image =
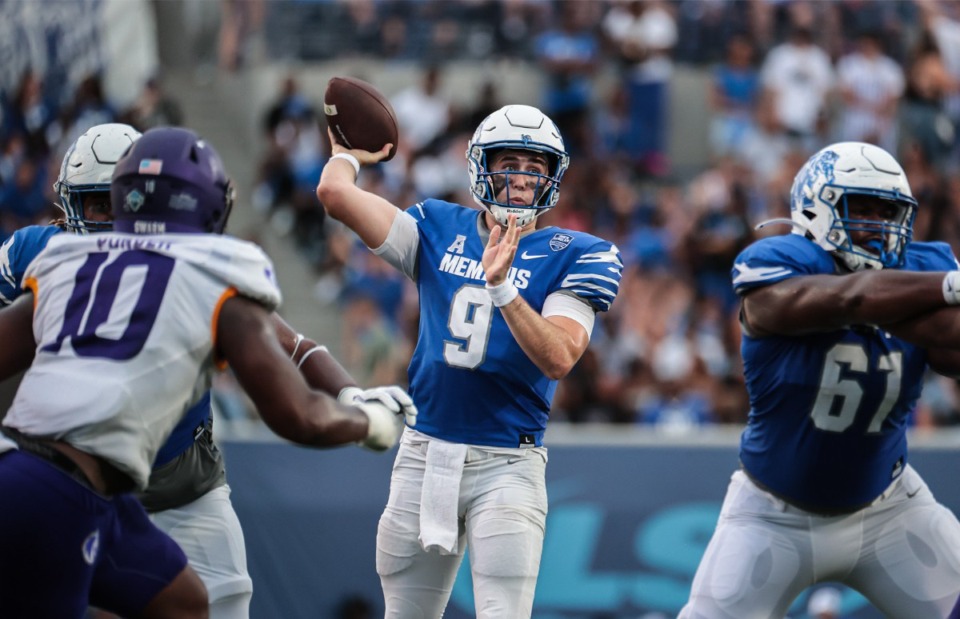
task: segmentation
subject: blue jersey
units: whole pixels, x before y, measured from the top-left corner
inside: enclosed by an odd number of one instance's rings
[[[481,236],[478,210],[436,200],[428,200],[407,210],[417,222],[419,237],[416,281],[420,297],[419,339],[409,367],[410,391],[420,411],[415,429],[434,437],[453,442],[500,447],[540,446],[557,382],[546,377],[520,348],[501,313],[493,305],[486,290],[481,258],[486,242]],[[549,227],[522,236],[510,275],[522,298],[539,314],[549,294],[561,291],[576,296],[597,311],[608,310],[618,291],[622,268],[618,249],[611,243],[585,233]]]
[[[0,307],[10,305],[22,292],[21,285],[24,273],[29,264],[46,246],[50,238],[62,231],[59,226],[52,225],[48,226],[28,226],[15,231],[0,247]]]
[[[63,231],[58,225],[48,226],[29,226],[19,229],[0,246],[0,307],[8,305],[22,293],[21,283],[27,267],[46,246],[51,237]],[[182,418],[158,453],[154,463],[154,467],[159,467],[171,461],[192,446],[195,439],[206,425],[211,416],[210,394],[208,390],[201,398]]]
[[[803,507],[843,511],[871,502],[902,472],[907,460],[906,425],[921,393],[923,377],[926,367],[926,351],[868,324],[829,332],[795,336],[742,337],[741,350],[751,408],[746,428],[741,437],[740,459],[746,471],[769,490]],[[763,239],[752,244],[737,257],[732,271],[734,288],[738,295],[797,276],[837,273],[837,266],[831,255],[806,238],[793,234]],[[907,246],[904,271],[949,271],[958,267],[949,245],[942,243],[912,243]]]

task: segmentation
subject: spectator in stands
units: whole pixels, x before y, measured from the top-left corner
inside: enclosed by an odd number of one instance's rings
[[[690,431],[695,427],[712,421],[711,407],[707,392],[703,390],[705,375],[703,366],[690,342],[683,333],[669,335],[655,345],[651,361],[652,374],[655,381],[647,395],[637,401],[637,421],[644,424],[654,425],[671,433],[682,434]]]
[[[546,29],[552,15],[551,4],[538,0],[505,0],[496,4],[500,7],[497,26],[497,52],[506,57],[526,56],[531,50],[531,42],[538,33]]]
[[[503,106],[498,84],[495,78],[489,77],[482,83],[476,96],[470,98],[471,104],[462,114],[458,115],[458,131],[470,133],[491,113]]]
[[[406,364],[412,351],[383,310],[384,294],[393,292],[377,285],[368,279],[357,279],[346,284],[341,292],[343,323],[343,358],[350,372],[365,384],[387,375],[395,383],[406,383]],[[398,293],[402,296],[395,301],[402,301],[403,282],[400,282]]]
[[[747,145],[753,137],[756,130],[755,122],[756,110],[760,92],[759,74],[754,64],[754,46],[746,35],[736,34],[727,41],[725,59],[713,70],[710,91],[710,104],[712,112],[710,132],[710,141],[713,155],[732,155],[745,158]]]
[[[0,135],[0,188],[13,183],[16,176],[17,169],[27,155],[27,137],[21,133],[4,133]]]
[[[442,74],[440,66],[433,65],[426,68],[420,82],[400,91],[390,99],[396,114],[400,133],[400,151],[410,159],[414,159],[445,132],[451,122],[451,105],[449,97],[441,92]]]
[[[45,156],[49,151],[49,145],[46,133],[48,128],[56,119],[56,110],[46,96],[42,76],[32,69],[27,69],[22,73],[11,100],[5,102],[3,113],[3,131],[8,136],[18,135],[23,137],[26,148],[32,155]]]
[[[183,119],[183,114],[179,103],[165,92],[159,77],[154,77],[147,80],[142,91],[132,106],[121,115],[122,121],[133,126],[142,132],[154,127],[182,125]]]
[[[837,134],[839,140],[869,142],[892,152],[896,151],[898,130],[897,107],[905,86],[903,70],[893,59],[883,53],[882,42],[878,31],[864,30],[858,36],[856,49],[839,60],[837,67],[837,77],[839,93],[843,104],[839,111]]]
[[[370,56],[376,56],[379,51],[381,32],[381,21],[378,9],[378,3],[373,0],[353,0],[345,3],[348,18],[350,22],[350,33],[349,40],[354,53]]]
[[[956,128],[945,109],[944,104],[948,96],[957,90],[957,82],[948,72],[938,47],[931,33],[925,31],[913,50],[907,69],[907,83],[903,106],[902,124],[907,145],[915,143],[926,160],[942,173],[948,163],[955,139]]]
[[[789,39],[773,48],[766,57],[761,70],[761,81],[764,96],[761,100],[761,114],[765,114],[776,139],[811,153],[818,144],[824,127],[826,102],[834,81],[832,64],[826,52],[814,42],[812,24],[798,23],[793,25]]]
[[[90,128],[97,125],[115,122],[117,118],[117,111],[104,92],[102,76],[96,73],[91,73],[82,79],[75,90],[72,102],[62,112],[59,120],[59,124],[62,131],[62,144],[68,144],[72,143]]]
[[[535,57],[546,78],[543,100],[544,112],[554,119],[560,132],[565,138],[569,152],[574,156],[583,153],[587,145],[587,123],[593,85],[593,76],[599,65],[600,57],[600,44],[593,28],[595,21],[595,4],[587,2],[563,2],[556,5],[559,13],[559,26],[550,28],[538,36],[535,42]]]
[[[669,99],[669,84],[672,73],[672,51],[677,42],[676,22],[669,5],[658,0],[629,0],[614,5],[604,18],[602,24],[604,33],[613,44],[617,58],[623,65],[628,92],[629,108],[628,141],[631,156],[640,171],[660,176],[668,172],[667,139]]]
[[[262,26],[265,14],[265,0],[221,0],[221,24],[218,45],[218,61],[220,69],[229,72],[233,72],[240,68],[249,59],[252,37]]]
[[[960,65],[960,12],[955,3],[932,0],[917,0],[925,29],[936,43],[944,69],[951,78],[952,86],[943,98],[942,106],[945,113],[955,128],[960,127]],[[951,163],[955,166],[960,163],[960,136],[955,130]]]
[[[23,158],[16,168],[13,182],[0,188],[0,232],[0,236],[6,237],[14,231],[26,225],[46,223],[55,213],[52,199],[47,193],[47,172],[44,161],[34,158]]]
[[[693,275],[698,293],[717,300],[726,311],[731,311],[738,304],[729,282],[729,271],[733,264],[733,260],[753,239],[748,210],[748,194],[749,170],[731,158],[723,158],[716,165],[698,176],[691,182],[689,199],[693,212],[693,222],[687,236],[683,239],[686,263]]]

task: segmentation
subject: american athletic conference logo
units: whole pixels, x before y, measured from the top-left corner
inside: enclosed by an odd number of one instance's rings
[[[563,233],[556,233],[549,242],[550,249],[556,252],[564,249],[573,241],[573,237],[571,235]]]

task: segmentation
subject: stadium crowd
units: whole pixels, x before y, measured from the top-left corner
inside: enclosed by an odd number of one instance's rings
[[[559,205],[543,217],[543,224],[588,231],[618,243],[626,267],[619,299],[601,319],[585,357],[558,388],[554,419],[651,424],[679,432],[707,423],[743,423],[749,407],[740,369],[738,309],[729,280],[733,257],[759,235],[786,233],[783,225],[754,229],[759,222],[789,215],[788,195],[795,171],[817,149],[836,140],[866,140],[892,151],[903,163],[920,206],[913,238],[960,243],[960,14],[959,4],[934,0],[871,2],[652,0],[557,2],[545,0],[465,0],[444,2],[350,1],[267,3],[262,28],[274,59],[324,60],[346,53],[423,64],[422,81],[390,95],[401,127],[400,155],[360,178],[361,185],[405,206],[431,195],[470,205],[463,155],[470,133],[487,113],[509,102],[495,81],[479,84],[471,108],[455,104],[444,89],[444,60],[500,57],[535,63],[547,78],[539,107],[557,121],[575,162],[564,178]],[[364,384],[403,383],[416,332],[416,293],[410,282],[363,248],[352,232],[323,218],[313,192],[329,151],[318,103],[302,94],[292,76],[263,118],[264,154],[256,166],[253,205],[289,235],[318,273],[317,302],[341,304],[344,324],[343,358]],[[140,129],[181,122],[177,106],[154,80],[131,109],[116,111],[91,75],[74,93],[52,92],[50,81],[28,72],[14,92],[4,93],[0,145],[0,240],[22,225],[51,220],[56,214],[50,187],[64,147],[91,125],[118,119]],[[710,132],[701,139],[711,164],[690,174],[674,169],[669,158],[670,84],[676,65],[694,67],[710,77]],[[952,380],[930,376],[914,421],[919,427],[960,424],[960,392]],[[614,69],[618,78],[614,88],[599,92],[599,68]],[[281,41],[270,36],[283,25],[289,29]]]

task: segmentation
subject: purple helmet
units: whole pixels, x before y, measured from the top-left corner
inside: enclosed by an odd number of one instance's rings
[[[111,200],[114,216],[114,230],[122,232],[142,234],[195,232],[202,233],[223,233],[234,199],[233,185],[226,176],[221,159],[212,146],[188,129],[173,127],[160,127],[149,130],[127,150],[116,164],[111,183]]]

